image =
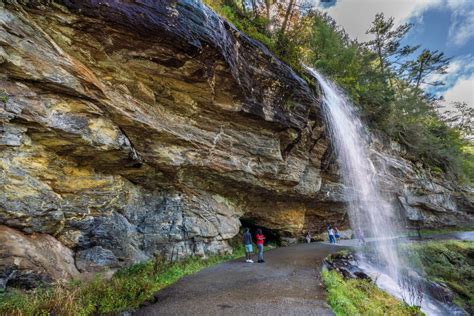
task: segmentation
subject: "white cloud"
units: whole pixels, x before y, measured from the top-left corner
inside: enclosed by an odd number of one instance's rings
[[[324,10],[335,19],[337,23],[341,25],[352,38],[356,38],[361,41],[365,41],[371,38],[365,33],[377,13],[382,12],[388,17],[393,16],[395,20],[395,24],[398,25],[407,21],[411,18],[420,17],[423,12],[427,9],[441,5],[446,0],[399,0],[395,1],[377,0],[338,0],[335,5]],[[452,6],[456,6],[460,0],[448,0],[453,2]]]
[[[367,41],[371,37],[365,33],[377,13],[382,12],[387,16],[392,16],[395,20],[395,25],[399,25],[410,20],[421,25],[423,21],[422,15],[426,10],[437,7],[449,10],[451,13],[451,22],[448,41],[452,44],[461,46],[474,37],[474,0],[338,0],[334,5],[325,9],[321,7],[321,9],[329,13],[348,33],[352,38],[356,38],[361,41]],[[317,4],[321,0],[312,0]]]
[[[474,55],[468,54],[452,59],[446,71],[446,74],[435,74],[429,77],[429,82],[440,81],[446,82],[444,86],[436,87],[430,89],[430,85],[424,85],[424,88],[438,96],[444,96],[447,102],[459,101],[463,101],[474,106],[474,101],[472,95],[474,92],[473,79],[474,81]]]
[[[454,86],[453,86],[448,90],[444,93],[444,99],[449,103],[456,101],[465,102],[472,107],[474,107],[474,73],[469,77],[464,77],[457,80]]]
[[[466,6],[469,6],[471,2],[471,0],[447,0],[446,2],[448,6],[451,10],[455,10],[460,9]]]
[[[454,12],[453,12],[451,17],[452,21],[449,31],[449,41],[456,45],[461,46],[468,42],[472,38],[474,37],[474,10],[470,10],[469,6],[466,8],[459,8]]]

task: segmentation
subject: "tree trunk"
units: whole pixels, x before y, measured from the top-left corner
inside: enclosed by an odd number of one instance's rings
[[[290,0],[289,4],[286,11],[283,23],[281,29],[281,34],[282,36],[285,32],[287,27],[288,21],[291,15],[295,2],[295,0]]]
[[[256,0],[251,0],[252,8],[254,16],[254,18],[257,17],[257,9]]]
[[[266,16],[269,23],[270,23],[270,8],[272,4],[272,0],[265,0],[266,12]]]
[[[380,68],[382,75],[385,75],[385,71],[384,62],[382,54],[382,49],[381,45],[382,45],[379,41],[379,37],[377,34],[377,52],[379,59],[380,64]]]
[[[421,82],[422,76],[424,69],[424,61],[420,61],[420,65],[418,69],[418,72],[416,82],[416,89],[418,89]]]

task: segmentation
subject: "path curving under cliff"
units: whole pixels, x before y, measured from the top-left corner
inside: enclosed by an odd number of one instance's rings
[[[322,261],[331,253],[339,250],[343,247],[321,243],[301,244],[271,250],[265,253],[266,264],[248,264],[239,259],[214,266],[184,278],[156,294],[157,302],[138,311],[133,315],[263,315],[333,315],[325,299],[325,293],[319,272]]]
[[[162,290],[155,295],[156,303],[145,307],[134,313],[135,316],[169,315],[333,315],[330,308],[326,303],[326,295],[320,276],[320,268],[323,261],[328,255],[346,248],[352,248],[360,246],[357,240],[343,240],[335,246],[325,242],[317,242],[309,244],[301,244],[274,249],[265,253],[266,264],[248,264],[243,262],[243,258],[220,264],[203,270],[195,274],[187,276],[170,286]],[[422,241],[445,239],[474,240],[474,231],[469,231],[425,236]]]

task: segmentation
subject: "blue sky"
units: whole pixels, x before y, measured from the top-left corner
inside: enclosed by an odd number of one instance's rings
[[[337,23],[344,27],[351,37],[356,38],[360,41],[364,41],[370,39],[365,33],[376,13],[383,12],[387,16],[394,16],[396,24],[408,22],[415,24],[407,36],[405,42],[407,44],[421,44],[423,48],[442,51],[448,56],[453,58],[447,74],[442,77],[446,82],[445,86],[438,88],[437,93],[444,96],[447,102],[458,101],[464,101],[474,107],[474,0],[333,0],[329,3],[320,4],[320,8],[325,11],[335,19]]]

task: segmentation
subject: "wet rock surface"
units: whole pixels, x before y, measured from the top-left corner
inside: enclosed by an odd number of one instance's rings
[[[228,241],[239,232],[240,219],[246,213],[266,212],[274,207],[267,201],[272,200],[280,206],[274,213],[280,218],[267,225],[291,236],[305,225],[298,216],[306,212],[306,203],[316,195],[321,184],[320,161],[327,147],[319,114],[318,98],[304,81],[260,44],[243,35],[204,6],[194,1],[119,2],[106,5],[98,1],[8,1],[0,7],[1,71],[0,91],[8,97],[0,103],[1,135],[1,176],[0,222],[21,234],[47,233],[71,251],[78,269],[83,272],[115,268],[161,255],[173,260],[191,255],[203,256],[231,251]],[[11,265],[8,260],[0,259],[0,270],[9,271]],[[279,221],[283,219],[291,221],[282,226]]]
[[[474,223],[474,190],[468,186],[463,186],[431,171],[419,163],[414,163],[404,158],[406,151],[398,144],[381,137],[374,137],[371,144],[372,160],[380,167],[386,165],[381,171],[379,181],[386,194],[393,196],[393,205],[399,208],[400,212],[407,220],[407,224],[413,228],[425,228],[457,226],[472,227]]]
[[[365,279],[371,281],[371,277],[358,267],[355,255],[349,252],[338,252],[331,255],[324,259],[323,263],[324,267],[330,270],[336,270],[346,278],[353,279]]]
[[[0,4],[0,91],[3,97],[0,104],[0,222],[22,238],[43,234],[52,238],[70,252],[54,248],[65,262],[72,258],[79,272],[91,272],[120,267],[161,255],[173,260],[191,255],[205,256],[230,251],[229,240],[238,234],[241,219],[273,231],[284,240],[292,242],[310,231],[313,235],[324,232],[328,223],[336,223],[341,230],[347,227],[343,190],[321,119],[319,97],[307,83],[259,43],[247,37],[197,1],[119,1],[107,3],[100,1],[22,1],[8,0]],[[413,218],[421,216],[428,223],[455,223],[472,220],[472,201],[454,193],[457,188],[438,184],[408,161],[398,159],[399,152],[393,151],[379,159],[392,159],[395,172],[391,187],[400,200],[395,202]],[[17,268],[9,259],[11,252],[0,258],[0,271],[5,278]],[[57,275],[44,268],[41,273],[43,280],[57,279]]]

